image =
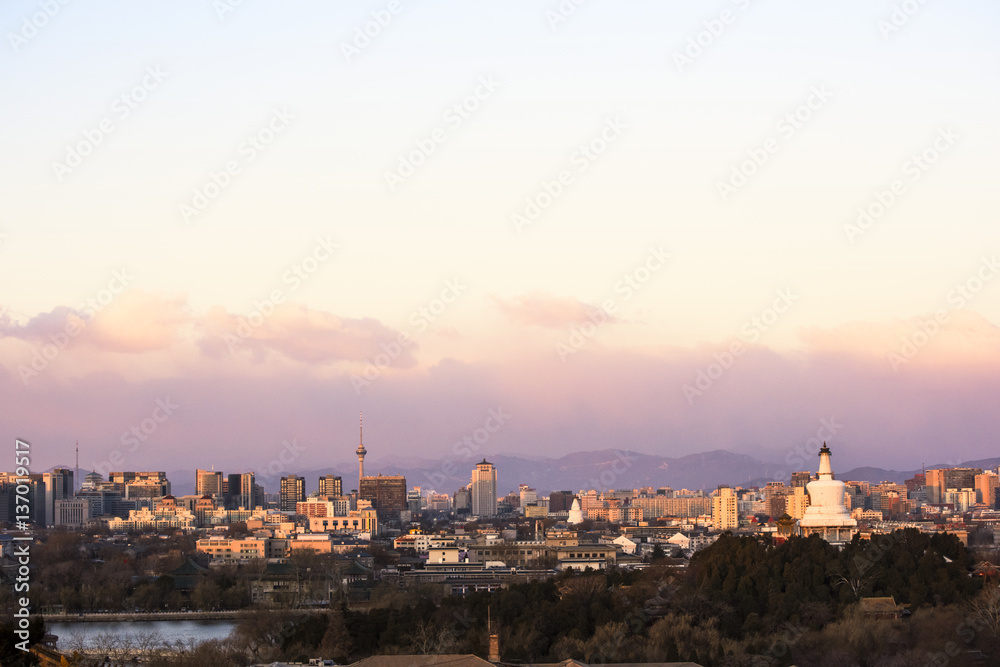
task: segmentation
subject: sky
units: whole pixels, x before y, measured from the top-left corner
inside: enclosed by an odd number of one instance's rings
[[[292,472],[351,461],[363,410],[370,466],[408,456],[443,461],[468,437],[479,437],[478,452],[543,457],[612,447],[674,457],[722,448],[778,463],[818,433],[834,446],[836,465],[906,469],[1000,455],[1000,282],[998,208],[1000,7],[986,0],[949,3],[849,0],[839,3],[568,0],[485,2],[393,0],[348,3],[217,0],[79,3],[12,0],[0,8],[0,184],[0,438],[31,441],[34,468],[71,463],[77,440],[85,468],[256,470],[278,460]]]

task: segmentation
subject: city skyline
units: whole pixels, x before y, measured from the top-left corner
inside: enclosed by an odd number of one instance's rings
[[[521,0],[497,9],[434,1],[388,13],[384,5],[282,7],[179,2],[169,8],[65,5],[37,27],[38,3],[16,0],[7,7],[5,86],[20,92],[0,109],[0,173],[10,193],[0,232],[0,393],[7,411],[0,437],[32,440],[38,468],[70,463],[72,443],[81,440],[85,467],[118,458],[158,469],[213,448],[217,468],[265,467],[284,456],[307,470],[331,464],[330,452],[354,447],[353,414],[369,412],[372,442],[385,456],[448,459],[460,447],[471,459],[622,448],[674,457],[721,449],[777,462],[833,418],[841,465],[891,467],[895,461],[974,460],[997,452],[1000,352],[996,162],[1000,97],[994,85],[998,7],[985,1],[921,7],[912,15],[858,0],[825,7],[734,1],[714,10],[692,3],[588,4],[571,13]]]

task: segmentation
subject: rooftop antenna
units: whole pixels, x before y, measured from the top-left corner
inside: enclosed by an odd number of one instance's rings
[[[78,486],[76,485],[80,483],[79,473],[80,475],[79,460],[79,443],[77,439],[76,444],[76,454],[75,471],[73,487],[73,494],[75,495]]]

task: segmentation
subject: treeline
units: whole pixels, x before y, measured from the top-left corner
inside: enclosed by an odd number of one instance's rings
[[[749,537],[723,536],[714,545],[696,554],[682,575],[663,561],[642,572],[565,573],[552,580],[515,585],[495,593],[443,598],[437,586],[407,591],[383,585],[375,590],[375,609],[361,613],[342,609],[298,621],[281,632],[262,633],[259,628],[240,630],[247,637],[271,636],[280,639],[270,649],[281,659],[298,660],[322,655],[345,663],[378,653],[470,653],[487,656],[487,618],[498,624],[504,661],[555,662],[570,658],[591,662],[693,661],[708,667],[738,667],[804,664],[831,667],[941,664],[942,655],[949,665],[980,664],[978,652],[1000,660],[1000,599],[995,581],[984,592],[982,580],[969,576],[970,554],[954,535],[930,535],[907,529],[871,542],[856,540],[840,551],[819,538],[794,538],[774,546]],[[891,597],[913,611],[909,617],[880,619],[863,615],[858,602],[864,597]],[[280,623],[276,617],[262,623]]]
[[[250,580],[258,575],[263,566],[244,568],[212,568],[187,599],[178,591],[171,577],[163,575],[180,566],[195,547],[192,538],[172,536],[165,540],[153,535],[136,535],[130,545],[105,542],[80,533],[55,530],[42,535],[43,541],[32,546],[31,600],[34,610],[61,609],[68,613],[99,611],[131,611],[137,608],[144,611],[175,611],[192,605],[205,609],[240,609],[250,605]],[[0,609],[13,609],[13,588],[4,585],[0,590]]]
[[[1000,587],[969,574],[972,556],[955,536],[906,530],[870,542],[856,539],[839,551],[819,538],[792,538],[776,546],[753,538],[724,534],[715,544],[697,553],[686,568],[675,568],[667,558],[642,571],[568,572],[549,580],[512,585],[498,592],[446,598],[440,585],[405,588],[382,582],[372,590],[370,610],[352,610],[339,598],[331,610],[309,614],[262,609],[241,620],[229,639],[205,644],[178,663],[232,665],[326,657],[344,664],[375,654],[470,653],[487,656],[489,619],[498,627],[504,661],[555,662],[571,658],[590,663],[692,661],[708,667],[771,667],[795,664],[821,667],[1000,664]],[[861,599],[890,596],[913,613],[905,618],[878,618],[862,613]]]

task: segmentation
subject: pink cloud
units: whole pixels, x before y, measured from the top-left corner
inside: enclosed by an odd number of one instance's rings
[[[256,313],[246,316],[230,313],[219,307],[212,308],[204,319],[203,336],[199,343],[203,350],[214,357],[223,354],[249,352],[259,358],[267,352],[275,352],[295,361],[314,363],[322,363],[342,361],[367,362],[398,342],[400,333],[371,318],[358,319],[346,318],[298,304],[284,304],[266,316]],[[417,363],[413,354],[416,344],[412,342],[405,346],[400,346],[400,353],[393,358],[393,367],[408,368]]]
[[[922,364],[1000,363],[1000,329],[981,314],[973,311],[957,309],[902,320],[898,319],[884,322],[854,322],[827,329],[812,327],[802,329],[799,334],[809,351],[816,353],[837,353],[856,356],[881,358],[890,368]]]
[[[782,351],[754,345],[732,362],[695,401],[688,402],[682,389],[715,361],[725,345],[662,349],[618,349],[589,343],[562,363],[546,336],[516,337],[501,346],[479,340],[488,353],[470,348],[471,358],[424,359],[381,376],[358,393],[350,381],[359,366],[331,361],[363,361],[395,332],[372,320],[352,320],[298,306],[270,316],[243,342],[253,354],[229,354],[222,336],[235,330],[240,318],[219,307],[195,319],[193,336],[177,335],[170,347],[137,354],[126,346],[83,349],[91,366],[70,375],[46,369],[26,388],[16,372],[25,350],[0,343],[0,393],[9,419],[0,425],[0,438],[27,437],[38,443],[39,465],[63,464],[75,438],[106,455],[128,428],[147,416],[157,398],[168,397],[182,407],[129,463],[138,468],[168,469],[212,464],[230,469],[263,465],[278,455],[281,441],[294,437],[307,448],[301,459],[303,470],[349,460],[356,442],[357,410],[365,409],[366,442],[373,457],[394,454],[446,457],[455,443],[481,425],[490,409],[502,408],[512,417],[482,448],[481,454],[506,453],[555,456],[585,449],[624,448],[673,456],[722,448],[778,462],[815,434],[823,418],[843,425],[834,436],[838,470],[865,464],[908,469],[941,457],[969,460],[994,455],[1000,420],[995,404],[1000,385],[996,327],[978,314],[954,312],[948,326],[899,372],[892,372],[884,354],[921,319],[804,330],[802,351]],[[32,332],[66,320],[33,319]],[[184,332],[183,325],[168,317],[163,329]],[[214,357],[204,354],[210,340],[222,346]],[[255,353],[267,358],[268,363],[246,363]],[[71,359],[58,358],[51,365],[62,369]]]
[[[540,292],[534,292],[508,299],[492,296],[493,303],[501,313],[510,321],[517,324],[537,326],[545,328],[559,329],[589,321],[599,308],[570,297],[558,297]],[[600,321],[617,322],[617,318],[603,313]]]

